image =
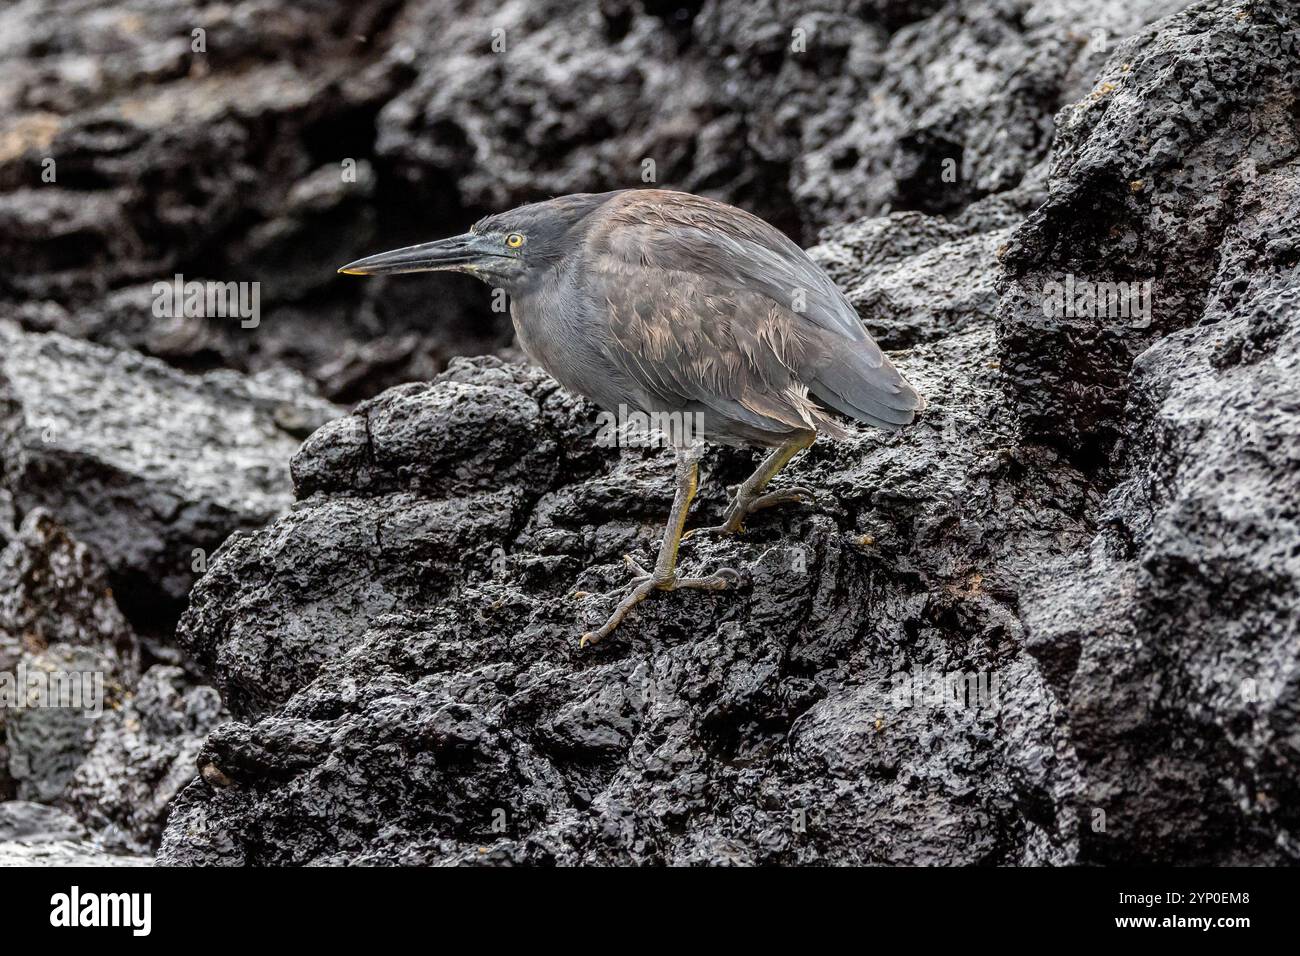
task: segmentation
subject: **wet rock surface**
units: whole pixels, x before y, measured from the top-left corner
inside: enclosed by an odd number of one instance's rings
[[[290,517],[228,544],[196,591],[179,633],[183,646],[216,677],[237,720],[212,734],[199,759],[222,784],[194,783],[174,810],[162,856],[168,862],[590,861],[737,862],[888,860],[930,863],[1023,861],[1007,754],[992,704],[949,712],[896,704],[894,682],[917,665],[950,673],[961,667],[1016,686],[1038,705],[1019,731],[1050,750],[1052,704],[1043,681],[1016,646],[1021,630],[1007,605],[1017,581],[1063,542],[1084,546],[1087,482],[1052,453],[1016,453],[1009,433],[980,410],[996,395],[992,332],[986,326],[901,357],[907,373],[940,399],[926,424],[896,435],[869,432],[842,446],[816,446],[796,473],[823,490],[826,504],[764,519],[738,542],[688,544],[684,572],[727,565],[741,569],[746,582],[732,593],[655,595],[606,644],[580,653],[575,635],[607,615],[627,575],[619,557],[627,550],[649,561],[671,494],[671,460],[662,453],[634,452],[588,461],[569,459],[560,449],[591,440],[593,415],[530,371],[483,360],[453,365],[446,379],[418,387],[426,436],[452,431],[450,448],[482,448],[456,437],[492,427],[503,444],[538,450],[516,475],[439,462],[441,444],[389,443],[414,389],[389,393],[357,411],[364,425],[335,424],[303,447],[294,469],[316,480]],[[366,459],[420,487],[441,466],[445,480],[422,493],[385,490],[386,478],[347,467],[346,435],[375,436]],[[745,455],[711,458],[699,522],[723,503],[722,485],[744,475]],[[491,405],[454,401],[467,385],[507,393]],[[1016,503],[1026,471],[1039,479],[1034,498]],[[995,554],[986,553],[994,524],[1005,541]],[[249,589],[253,569],[280,569]],[[330,816],[329,832],[308,821],[315,811]],[[515,404],[528,413],[499,417],[494,409]],[[987,790],[964,781],[968,777],[1001,781]]]
[[[1029,439],[1071,449],[1074,456],[1104,457],[1119,436],[1133,361],[1157,340],[1183,328],[1220,326],[1215,283],[1237,281],[1246,286],[1255,270],[1284,271],[1296,253],[1283,222],[1255,227],[1264,255],[1252,261],[1223,262],[1244,217],[1257,218],[1256,204],[1282,202],[1297,147],[1297,130],[1291,114],[1298,82],[1294,12],[1268,3],[1234,11],[1220,5],[1197,5],[1156,32],[1142,32],[1120,44],[1085,97],[1060,112],[1048,197],[1018,231],[1003,260],[1006,277],[999,313],[1007,382]],[[1064,283],[1070,277],[1082,305],[1089,284],[1151,282],[1150,309],[1146,314],[1045,314],[1042,299],[1046,282]]]
[[[171,800],[193,776],[199,743],[224,715],[218,694],[203,683],[173,644],[174,626],[189,590],[213,551],[236,529],[260,526],[288,508],[292,494],[287,460],[304,436],[343,410],[317,397],[306,380],[286,369],[245,376],[225,369],[192,376],[146,356],[52,333],[33,333],[0,318],[0,615],[0,798],[38,801],[73,813],[84,830],[83,842],[24,849],[6,845],[0,858],[11,862],[96,864],[147,859],[157,845]]]
[[[0,808],[0,862],[45,863],[58,859],[98,866],[97,855],[150,854],[160,835],[171,799],[194,775],[194,756],[203,738],[223,715],[219,695],[179,667],[151,663],[159,649],[137,636],[116,603],[105,568],[94,549],[74,539],[45,509],[31,511],[0,555],[0,777]],[[52,836],[30,820],[75,813],[76,834]],[[31,843],[34,833],[60,844],[28,851],[9,842]],[[65,836],[85,845],[65,845]]]
[[[1009,253],[1007,288],[999,307],[1008,385],[1027,436],[1062,445],[1075,438],[1077,459],[1115,435],[1117,476],[1096,517],[1100,532],[1089,550],[1059,558],[1021,600],[1031,653],[1053,671],[1069,712],[1075,766],[1069,775],[1083,800],[1106,808],[1112,823],[1105,838],[1085,829],[1085,856],[1104,862],[1165,858],[1242,863],[1296,859],[1297,740],[1300,567],[1300,443],[1300,138],[1293,120],[1300,69],[1297,13],[1291,5],[1259,4],[1247,10],[1200,4],[1160,32],[1122,46],[1098,80],[1101,95],[1079,105],[1064,125],[1050,198],[1019,231]],[[1083,280],[1155,275],[1150,323],[1106,315],[1050,321],[1028,306],[1037,278],[1073,271]],[[1192,196],[1188,187],[1208,177],[1217,188]],[[1096,101],[1110,95],[1126,108],[1104,109]],[[1070,243],[1046,237],[1068,231]]]
[[[944,220],[916,212],[838,227],[816,251],[865,313],[899,311],[897,363],[932,401],[914,427],[813,446],[784,479],[820,489],[817,501],[765,513],[738,539],[688,541],[684,572],[737,568],[734,590],[652,595],[604,645],[579,652],[575,636],[608,613],[627,579],[622,553],[650,560],[671,494],[671,459],[662,451],[592,447],[595,413],[528,369],[488,359],[456,362],[435,382],[392,390],[314,434],[294,459],[298,500],[291,515],[227,543],[193,593],[178,638],[230,705],[234,720],[211,733],[198,758],[203,774],[177,800],[159,858],[165,863],[1109,863],[1275,863],[1295,861],[1297,528],[1296,154],[1294,140],[1295,13],[1288,5],[1202,3],[1121,45],[1077,110],[1096,114],[1068,136],[1046,175]],[[1077,266],[1080,234],[1126,244],[1125,275],[1157,279],[1149,327],[1099,358],[1095,338],[1046,328],[1041,352],[1031,347],[1048,281]],[[745,452],[712,452],[694,522],[708,523],[751,462]],[[1180,152],[1141,119],[1182,111],[1212,149]],[[1212,95],[1236,106],[1202,110],[1201,77],[1221,67],[1256,78],[1248,97],[1228,74]],[[1210,201],[1217,228],[1200,228],[1208,200],[1185,184],[1250,169]],[[1196,274],[1199,286],[1162,291],[1161,281]],[[1056,407],[1070,412],[1055,436],[1044,425]],[[1114,364],[1114,383],[1092,376],[1101,358]]]

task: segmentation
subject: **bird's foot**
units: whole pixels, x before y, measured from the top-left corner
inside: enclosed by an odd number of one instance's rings
[[[683,541],[695,536],[701,537],[740,533],[744,531],[743,523],[745,518],[757,511],[794,501],[812,500],[815,496],[811,489],[801,486],[795,486],[747,498],[737,495],[728,508],[724,521],[718,525],[692,529],[684,534]]]
[[[584,633],[579,642],[580,649],[596,644],[614,631],[633,608],[656,590],[669,591],[685,588],[712,590],[721,590],[733,585],[741,579],[739,573],[730,568],[723,568],[711,575],[700,577],[679,577],[673,570],[664,575],[648,571],[630,556],[625,556],[624,560],[633,574],[629,590],[605,624],[597,630]]]

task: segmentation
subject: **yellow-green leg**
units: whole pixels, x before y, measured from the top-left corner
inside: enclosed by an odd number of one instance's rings
[[[603,626],[597,630],[583,634],[580,640],[580,647],[592,645],[609,635],[635,606],[656,590],[675,590],[681,588],[720,590],[737,581],[739,576],[733,569],[725,568],[712,575],[696,578],[679,578],[676,574],[677,555],[690,505],[697,491],[699,448],[678,451],[676,493],[653,572],[647,571],[629,556],[624,559],[635,575],[629,591]]]
[[[799,485],[763,495],[765,488],[796,454],[812,445],[817,433],[810,431],[801,434],[773,450],[760,464],[753,474],[740,485],[728,508],[722,525],[693,529],[684,536],[715,534],[733,534],[742,531],[744,518],[753,512],[787,502],[813,498],[813,491]]]

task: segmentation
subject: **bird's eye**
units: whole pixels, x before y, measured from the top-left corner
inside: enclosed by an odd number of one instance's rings
[[[505,241],[507,246],[512,249],[518,249],[523,245],[525,240],[523,235],[516,233],[512,233],[507,236]]]

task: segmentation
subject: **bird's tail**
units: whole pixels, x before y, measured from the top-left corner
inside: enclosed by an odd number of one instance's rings
[[[912,422],[916,414],[926,407],[925,399],[897,370],[885,355],[876,348],[860,349],[849,346],[829,355],[818,370],[809,391],[819,401],[845,415],[879,427],[893,429]]]

